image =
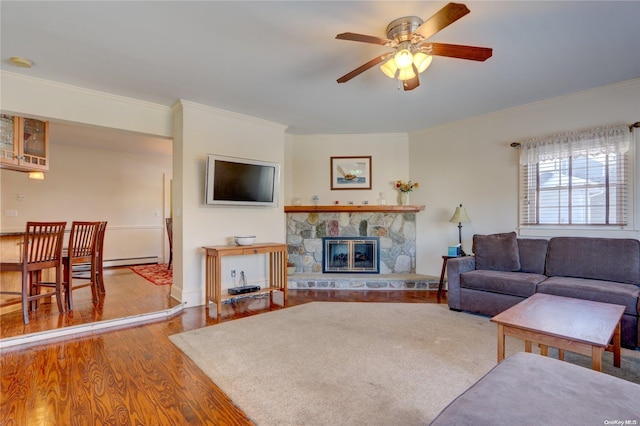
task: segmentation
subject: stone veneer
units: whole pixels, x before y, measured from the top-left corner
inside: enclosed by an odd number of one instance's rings
[[[329,274],[296,274],[288,276],[288,289],[293,290],[297,289],[334,290],[348,289],[349,290],[437,290],[438,286],[438,277],[418,274],[348,274],[350,273],[338,274],[333,273]]]
[[[406,274],[415,273],[416,258],[416,213],[400,212],[306,212],[302,213],[287,213],[287,229],[288,261],[296,264],[296,273],[315,274],[321,274],[323,253],[322,237],[379,237],[380,259],[380,274]],[[361,274],[364,276],[369,275],[372,279],[376,274]]]

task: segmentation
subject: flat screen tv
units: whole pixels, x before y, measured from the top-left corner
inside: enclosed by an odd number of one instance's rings
[[[215,205],[236,205],[267,206],[276,207],[278,203],[278,198],[280,167],[278,163],[217,155],[207,154],[206,181],[206,204]]]

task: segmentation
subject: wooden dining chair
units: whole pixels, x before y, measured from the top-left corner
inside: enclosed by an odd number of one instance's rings
[[[170,253],[169,254],[168,270],[171,269],[172,259],[173,255],[172,242],[172,218],[166,218],[166,227],[168,236],[169,246]]]
[[[73,278],[89,280],[90,279],[92,266],[91,263],[95,262],[95,273],[98,290],[100,294],[105,294],[106,290],[104,284],[104,275],[103,270],[104,256],[104,241],[107,225],[107,221],[101,221],[99,226],[95,252],[91,262],[75,264],[72,268]]]
[[[37,301],[41,298],[55,296],[58,307],[59,314],[64,312],[62,301],[63,272],[62,257],[64,234],[66,222],[27,222],[24,238],[20,262],[0,262],[0,270],[22,272],[21,292],[9,291],[0,291],[0,293],[20,295],[21,297],[24,324],[29,324],[29,309],[37,309]],[[55,268],[55,282],[41,282],[42,270]],[[45,293],[40,292],[40,287],[52,287],[52,291]]]
[[[63,257],[64,272],[63,287],[65,295],[67,309],[73,310],[72,292],[77,289],[90,286],[94,303],[98,300],[99,285],[96,277],[96,273],[97,261],[96,263],[98,235],[101,222],[86,222],[74,221],[72,224],[68,248],[66,253]],[[74,286],[73,281],[73,265],[90,263],[90,273],[87,282]]]
[[[95,258],[96,268],[96,279],[98,284],[98,288],[101,294],[105,294],[106,290],[104,284],[103,268],[104,258],[104,240],[106,231],[107,221],[101,221],[99,227],[96,248],[97,252]]]

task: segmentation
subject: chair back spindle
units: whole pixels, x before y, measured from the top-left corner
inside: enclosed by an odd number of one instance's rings
[[[28,222],[25,237],[26,242],[23,246],[24,253],[22,258],[26,265],[30,265],[29,269],[37,268],[42,264],[49,264],[63,261],[61,260],[61,251],[63,242],[64,230],[66,222],[52,223],[45,222],[41,223],[35,222]],[[47,267],[53,267],[56,265],[52,265]]]

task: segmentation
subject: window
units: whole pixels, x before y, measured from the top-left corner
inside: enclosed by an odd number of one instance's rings
[[[629,150],[632,134],[627,125],[620,125],[567,133],[525,141],[520,143],[520,222],[521,226],[536,225],[605,225],[626,226],[628,221],[629,167]]]

